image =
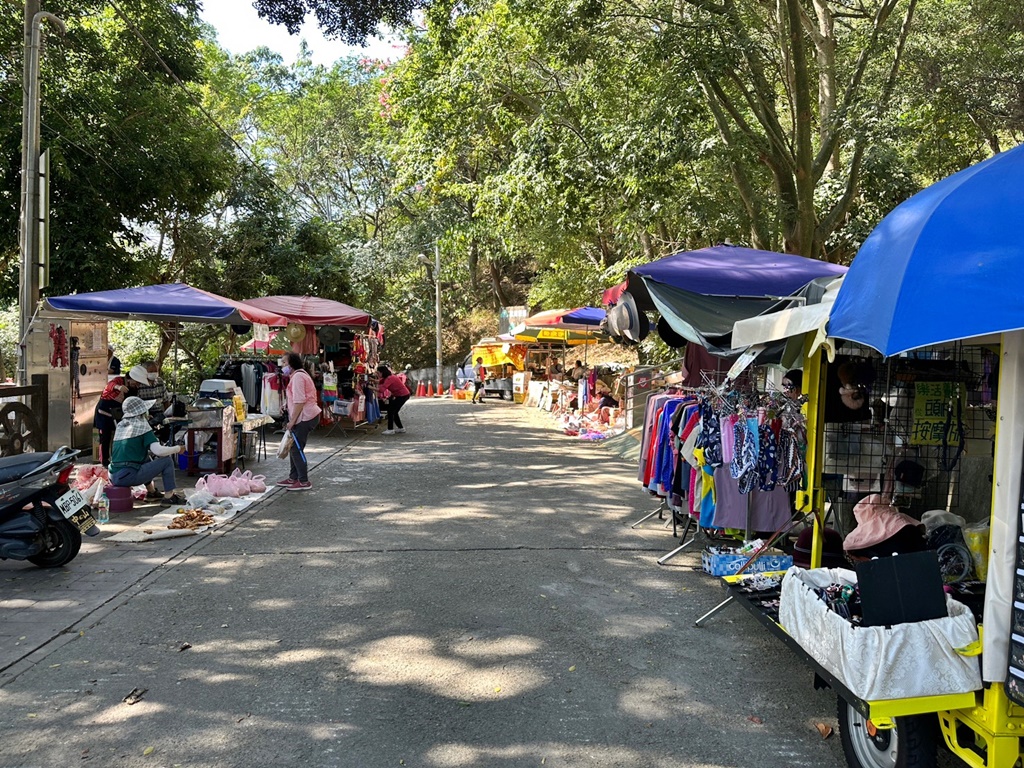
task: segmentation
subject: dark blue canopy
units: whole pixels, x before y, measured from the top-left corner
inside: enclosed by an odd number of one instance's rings
[[[840,276],[846,272],[846,267],[803,257],[728,245],[721,245],[697,250],[678,253],[629,270],[627,290],[633,295],[640,310],[654,310],[655,306],[648,293],[654,282],[695,294],[735,298],[776,299],[794,295],[814,279],[827,276]]]
[[[180,283],[174,283],[52,297],[46,300],[47,308],[67,314],[81,315],[96,318],[146,320],[156,322],[189,322],[227,324],[261,323],[267,325],[286,326],[289,320],[279,315],[242,302],[232,300]]]
[[[832,309],[828,329],[829,335],[865,344],[888,356],[923,346],[1024,328],[1024,307],[1020,286],[1024,264],[1024,145],[997,155],[934,184],[898,206],[873,230],[856,256]]]

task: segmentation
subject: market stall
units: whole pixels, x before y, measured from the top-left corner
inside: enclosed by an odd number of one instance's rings
[[[380,362],[385,340],[384,328],[365,311],[337,301],[317,297],[277,295],[244,300],[243,304],[276,314],[286,319],[282,341],[289,343],[291,350],[317,362],[314,376],[322,394],[326,421],[333,425],[351,429],[376,424],[381,409],[376,399],[377,387],[376,367]],[[280,410],[282,403],[278,402],[270,410]],[[283,386],[277,391],[279,401]]]
[[[247,329],[255,323],[282,325],[288,321],[280,315],[180,283],[176,283],[52,297],[45,300],[34,318],[26,340],[27,363],[30,373],[47,373],[49,377],[49,446],[71,445],[77,448],[91,447],[93,413],[100,394],[107,381],[107,322],[111,320],[134,320],[161,323],[176,329],[180,323],[219,324]]]
[[[473,346],[468,357],[468,369],[471,374],[480,359],[487,373],[484,383],[484,395],[496,395],[502,399],[513,400],[517,384],[521,393],[524,382],[528,382],[525,370],[529,346],[491,337],[482,339]]]
[[[1019,188],[1024,175],[1024,147],[1017,147],[937,183],[896,208],[867,238],[834,299],[823,344],[821,318],[794,311],[789,323],[807,344],[803,386],[810,396],[808,470],[810,506],[817,512],[854,490],[862,497],[853,535],[862,538],[884,522],[914,528],[921,509],[924,526],[941,514],[957,535],[970,537],[970,522],[978,516],[988,519],[990,542],[962,567],[949,570],[960,544],[941,545],[931,557],[941,577],[938,594],[923,576],[908,554],[871,561],[870,566],[892,570],[872,599],[868,570],[829,573],[819,568],[824,539],[817,514],[809,570],[792,569],[781,582],[777,617],[766,619],[837,692],[844,749],[850,766],[935,765],[936,744],[943,742],[967,766],[1006,768],[1020,764],[1024,712],[1024,544],[1020,524],[1024,413],[1024,314],[1015,285],[1024,254]],[[862,633],[850,623],[859,616],[841,596],[856,597],[865,616],[879,605],[909,610],[939,597],[940,614],[921,621],[897,616],[875,643],[870,663],[885,684],[877,689],[851,668],[876,632]],[[832,430],[836,412],[863,403],[884,421],[873,434],[856,428],[859,420]],[[877,448],[855,451],[830,439],[829,430],[881,442]],[[779,330],[742,331],[738,324],[734,337],[753,343],[768,341]],[[840,585],[839,599],[806,599],[827,580]],[[836,638],[830,643],[817,642],[827,623]],[[982,499],[990,502],[980,512],[974,508]],[[956,297],[956,309],[941,298]]]

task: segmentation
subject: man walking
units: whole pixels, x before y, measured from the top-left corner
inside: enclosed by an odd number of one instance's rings
[[[486,376],[486,370],[483,364],[482,357],[477,357],[474,367],[474,395],[472,399],[472,403],[482,403],[484,395],[484,384]]]

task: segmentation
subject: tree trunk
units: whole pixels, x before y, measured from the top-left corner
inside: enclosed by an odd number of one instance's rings
[[[502,279],[500,271],[495,263],[489,260],[488,263],[489,273],[492,285],[492,289],[497,303],[497,308],[511,306],[512,302],[502,284]]]
[[[834,24],[834,17],[825,0],[814,0],[814,7],[817,18],[817,34],[813,34],[817,64],[819,84],[819,131],[822,143],[826,141],[828,133],[837,129],[831,124],[836,110],[836,81],[835,64],[836,44]],[[836,173],[840,166],[840,150],[837,142],[831,154],[825,173],[831,175]]]
[[[470,275],[471,288],[474,293],[479,290],[478,268],[479,266],[479,246],[476,238],[471,239],[468,254],[468,267]]]
[[[795,180],[797,196],[797,206],[794,220],[796,239],[794,253],[807,257],[816,255],[814,238],[817,222],[814,200],[816,181],[813,171],[814,155],[812,140],[812,108],[808,67],[801,22],[801,9],[799,0],[786,0],[788,31],[790,39],[793,71],[794,101],[796,115],[795,138]]]

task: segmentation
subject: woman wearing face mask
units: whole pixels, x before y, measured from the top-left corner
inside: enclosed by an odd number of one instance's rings
[[[279,360],[282,372],[289,377],[286,392],[288,415],[286,429],[292,433],[294,440],[289,456],[290,464],[290,473],[289,478],[277,483],[290,491],[310,490],[311,484],[308,479],[308,466],[304,452],[309,434],[319,423],[321,410],[317,404],[316,388],[312,378],[302,367],[302,358],[296,353],[290,353]]]

